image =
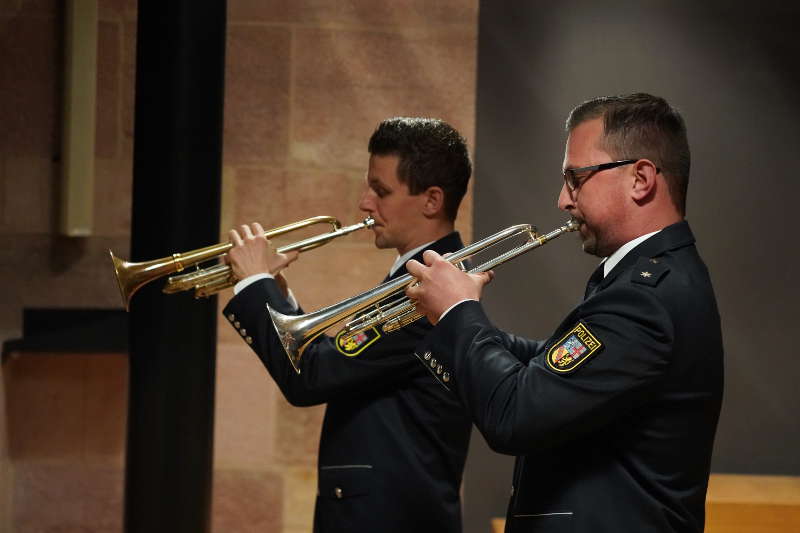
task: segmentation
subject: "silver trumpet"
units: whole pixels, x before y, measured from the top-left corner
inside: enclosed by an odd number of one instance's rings
[[[300,371],[299,363],[303,353],[312,341],[333,325],[351,316],[357,315],[344,325],[344,332],[352,334],[382,325],[383,332],[395,331],[423,317],[416,309],[415,303],[404,295],[405,289],[418,281],[412,275],[406,274],[346,300],[310,313],[299,315],[285,315],[267,306],[273,325],[291,363],[299,375]],[[565,233],[577,230],[579,225],[575,220],[571,219],[563,225],[544,235],[539,235],[533,226],[525,224],[511,226],[447,256],[447,261],[470,273],[484,272],[542,245]],[[463,265],[467,259],[494,246],[523,236],[525,242],[497,255],[493,258],[469,270]],[[374,309],[361,313],[373,305]]]

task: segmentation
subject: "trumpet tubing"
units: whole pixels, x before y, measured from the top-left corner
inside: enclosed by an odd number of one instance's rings
[[[344,331],[351,334],[381,325],[384,332],[394,331],[415,321],[424,316],[417,311],[414,303],[402,294],[406,288],[418,281],[412,275],[406,274],[341,302],[304,315],[285,315],[267,306],[276,332],[295,371],[300,374],[300,361],[303,353],[310,343],[331,326],[374,305],[375,309],[358,316],[345,324]],[[447,256],[445,260],[453,264],[461,264],[467,259],[491,247],[521,235],[526,237],[526,242],[498,255],[474,268],[468,270],[462,266],[462,270],[472,273],[487,271],[546,243],[565,233],[577,230],[579,225],[573,220],[569,220],[566,224],[544,235],[537,234],[535,228],[527,224],[511,226]],[[380,304],[388,299],[388,303]]]

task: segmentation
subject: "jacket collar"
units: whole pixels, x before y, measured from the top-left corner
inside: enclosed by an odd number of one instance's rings
[[[666,227],[628,252],[601,282],[598,288],[605,287],[622,272],[634,264],[641,257],[655,257],[676,249],[691,245],[696,241],[687,221],[684,220]]]
[[[420,251],[410,258],[423,263],[422,256],[425,250],[433,250],[440,254],[456,251],[464,247],[458,232],[454,231],[434,242],[424,249]],[[407,271],[404,264],[397,269],[397,270],[394,274],[385,278],[385,280],[394,279],[407,273]]]

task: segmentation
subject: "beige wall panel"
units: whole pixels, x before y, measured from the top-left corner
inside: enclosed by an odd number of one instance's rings
[[[9,454],[14,461],[25,460],[63,458],[79,459],[84,451],[85,384],[84,379],[84,366],[78,356],[35,354],[26,354],[10,360],[4,366],[4,377],[6,381]]]
[[[120,155],[121,135],[121,109],[120,88],[121,36],[120,23],[100,21],[97,36],[97,74],[96,97],[96,120],[95,153],[98,158],[110,158]],[[95,220],[95,235],[98,229],[99,221]]]
[[[297,30],[297,54],[295,58],[296,85],[301,86],[309,85],[319,87],[338,88],[351,86],[387,89],[402,86],[428,89],[435,88],[445,89],[451,86],[461,86],[467,88],[474,82],[474,74],[468,67],[474,63],[475,53],[475,32],[455,28],[442,31],[413,30],[405,31],[382,31],[310,28]]]
[[[119,75],[121,80],[120,93],[119,97],[121,101],[121,153],[128,157],[133,158],[133,144],[134,122],[136,58],[136,21],[135,17],[131,20],[126,20],[122,25],[121,71]]]
[[[304,217],[297,214],[287,213],[285,208],[287,171],[279,168],[239,166],[236,170],[234,182],[234,198],[230,223],[237,228],[242,224],[257,222],[261,223],[265,230],[286,224]]]
[[[217,356],[217,378],[214,450],[216,469],[267,470],[274,464],[275,420],[275,396],[280,393],[261,362],[246,343],[240,339],[234,344],[220,344]],[[227,329],[235,330],[228,324]]]
[[[228,4],[228,24],[234,24],[239,22],[256,23],[316,23],[335,20],[338,9],[338,2],[329,0],[274,0],[267,2],[260,0],[230,0]]]
[[[120,532],[122,528],[123,472],[120,468],[76,462],[61,463],[18,462],[14,465],[13,523],[15,532],[32,532],[45,531],[103,533]]]
[[[124,448],[127,389],[127,358],[117,354],[101,354],[83,355],[56,353],[52,354],[22,354],[7,361],[3,368],[7,409],[7,423],[9,454],[13,460],[73,459],[92,459],[119,462]]]
[[[379,2],[372,0],[341,0],[338,21],[342,23],[361,24],[370,24],[397,27],[407,27],[426,26],[444,29],[454,25],[464,25],[474,32],[477,28],[478,2],[470,0],[438,0],[434,2],[427,0],[402,0]]]
[[[53,61],[62,50],[59,41],[60,29],[55,18],[47,17],[17,17],[0,17],[0,49],[3,53],[0,62],[0,110],[0,152],[28,156],[52,157],[57,152],[60,145],[60,129],[56,122],[60,113],[60,95],[57,89],[61,73]]]
[[[285,159],[288,134],[290,54],[290,31],[285,28],[274,28],[251,26],[229,25],[227,38],[225,102],[224,159],[227,164],[233,161],[238,163],[260,161],[280,163]]]
[[[395,250],[379,250],[370,245],[346,242],[349,236],[339,239],[339,244],[335,242],[306,254],[307,258],[301,258],[289,267],[286,275],[300,304],[309,311],[335,303],[376,286],[383,280],[397,255]]]
[[[236,225],[259,221],[266,230],[295,221],[319,215],[335,216],[345,225],[357,222],[366,215],[356,207],[363,187],[361,178],[345,172],[326,172],[314,169],[286,171],[263,167],[239,167],[236,176],[235,195],[236,201],[232,223]],[[276,242],[286,243],[295,242],[304,235],[311,235],[326,232],[331,226],[318,225],[302,231],[295,232],[276,238]],[[363,239],[366,232],[359,232],[339,241],[350,240],[359,236]]]
[[[368,158],[365,148],[370,136],[380,121],[393,116],[434,116],[450,123],[471,142],[472,122],[471,115],[465,111],[473,98],[460,99],[460,92],[432,87],[421,89],[402,86],[377,90],[369,88],[351,87],[333,92],[324,87],[310,86],[297,86],[297,97],[304,105],[293,113],[291,155],[294,163],[300,165],[311,165],[320,167],[333,166],[364,172]]]
[[[84,436],[83,449],[83,460],[109,463],[123,469],[127,433],[126,429],[128,396],[128,359],[127,354],[108,353],[79,356],[68,354],[56,354],[65,358],[80,357],[83,368],[83,409],[82,432]]]
[[[15,235],[0,235],[0,274],[7,274],[13,282],[8,284],[6,293],[11,301],[17,301],[17,313],[21,314],[23,307],[106,307],[117,308],[121,306],[118,287],[109,266],[108,249],[123,250],[127,255],[128,237],[108,237],[76,240],[39,235],[31,235],[21,238]],[[0,309],[7,303],[0,300]]]
[[[281,531],[283,491],[281,477],[274,473],[222,469],[214,472],[213,494],[212,531],[221,532],[248,532],[271,533]]]
[[[97,237],[117,237],[129,239],[131,228],[132,180],[133,164],[132,160],[119,158],[109,159],[103,159],[98,158],[95,163],[94,210],[94,227],[93,234]],[[127,244],[122,248],[114,249],[115,254],[128,259],[129,250]],[[109,270],[107,277],[113,277],[113,271]]]
[[[305,467],[292,467],[285,470],[284,474],[283,531],[287,533],[306,533],[312,530],[312,525],[315,499],[309,496],[316,494],[317,488],[316,466],[307,466]]]
[[[275,456],[276,464],[282,467],[289,466],[296,466],[315,467],[318,449],[321,426],[324,413],[324,406],[302,407],[292,407],[281,395],[276,402],[276,433]],[[317,490],[307,494],[308,499],[313,500]]]
[[[53,230],[57,180],[57,168],[50,158],[10,155],[5,158],[5,170],[2,184],[3,192],[1,196],[3,203],[0,213],[3,233],[26,234],[48,234]]]
[[[461,30],[439,34],[434,32],[394,33],[316,29],[305,29],[297,31],[294,101],[300,104],[294,109],[292,127],[292,160],[304,164],[364,169],[365,144],[379,121],[391,116],[406,115],[437,116],[453,124],[471,143],[474,124],[474,35]]]

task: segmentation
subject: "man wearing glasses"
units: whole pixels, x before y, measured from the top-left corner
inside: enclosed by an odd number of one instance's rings
[[[506,531],[521,532],[702,531],[711,453],[721,403],[723,384],[723,350],[719,316],[711,281],[684,216],[690,157],[683,118],[664,99],[645,94],[596,98],[575,107],[568,119],[563,178],[557,205],[576,220],[585,252],[605,258],[590,280],[584,300],[571,310],[551,337],[543,341],[524,339],[493,328],[478,301],[490,274],[465,274],[430,251],[424,254],[425,265],[410,260],[406,269],[423,282],[407,291],[435,326],[415,353],[435,360],[451,373],[450,385],[467,407],[477,427],[495,451],[517,456]]]

